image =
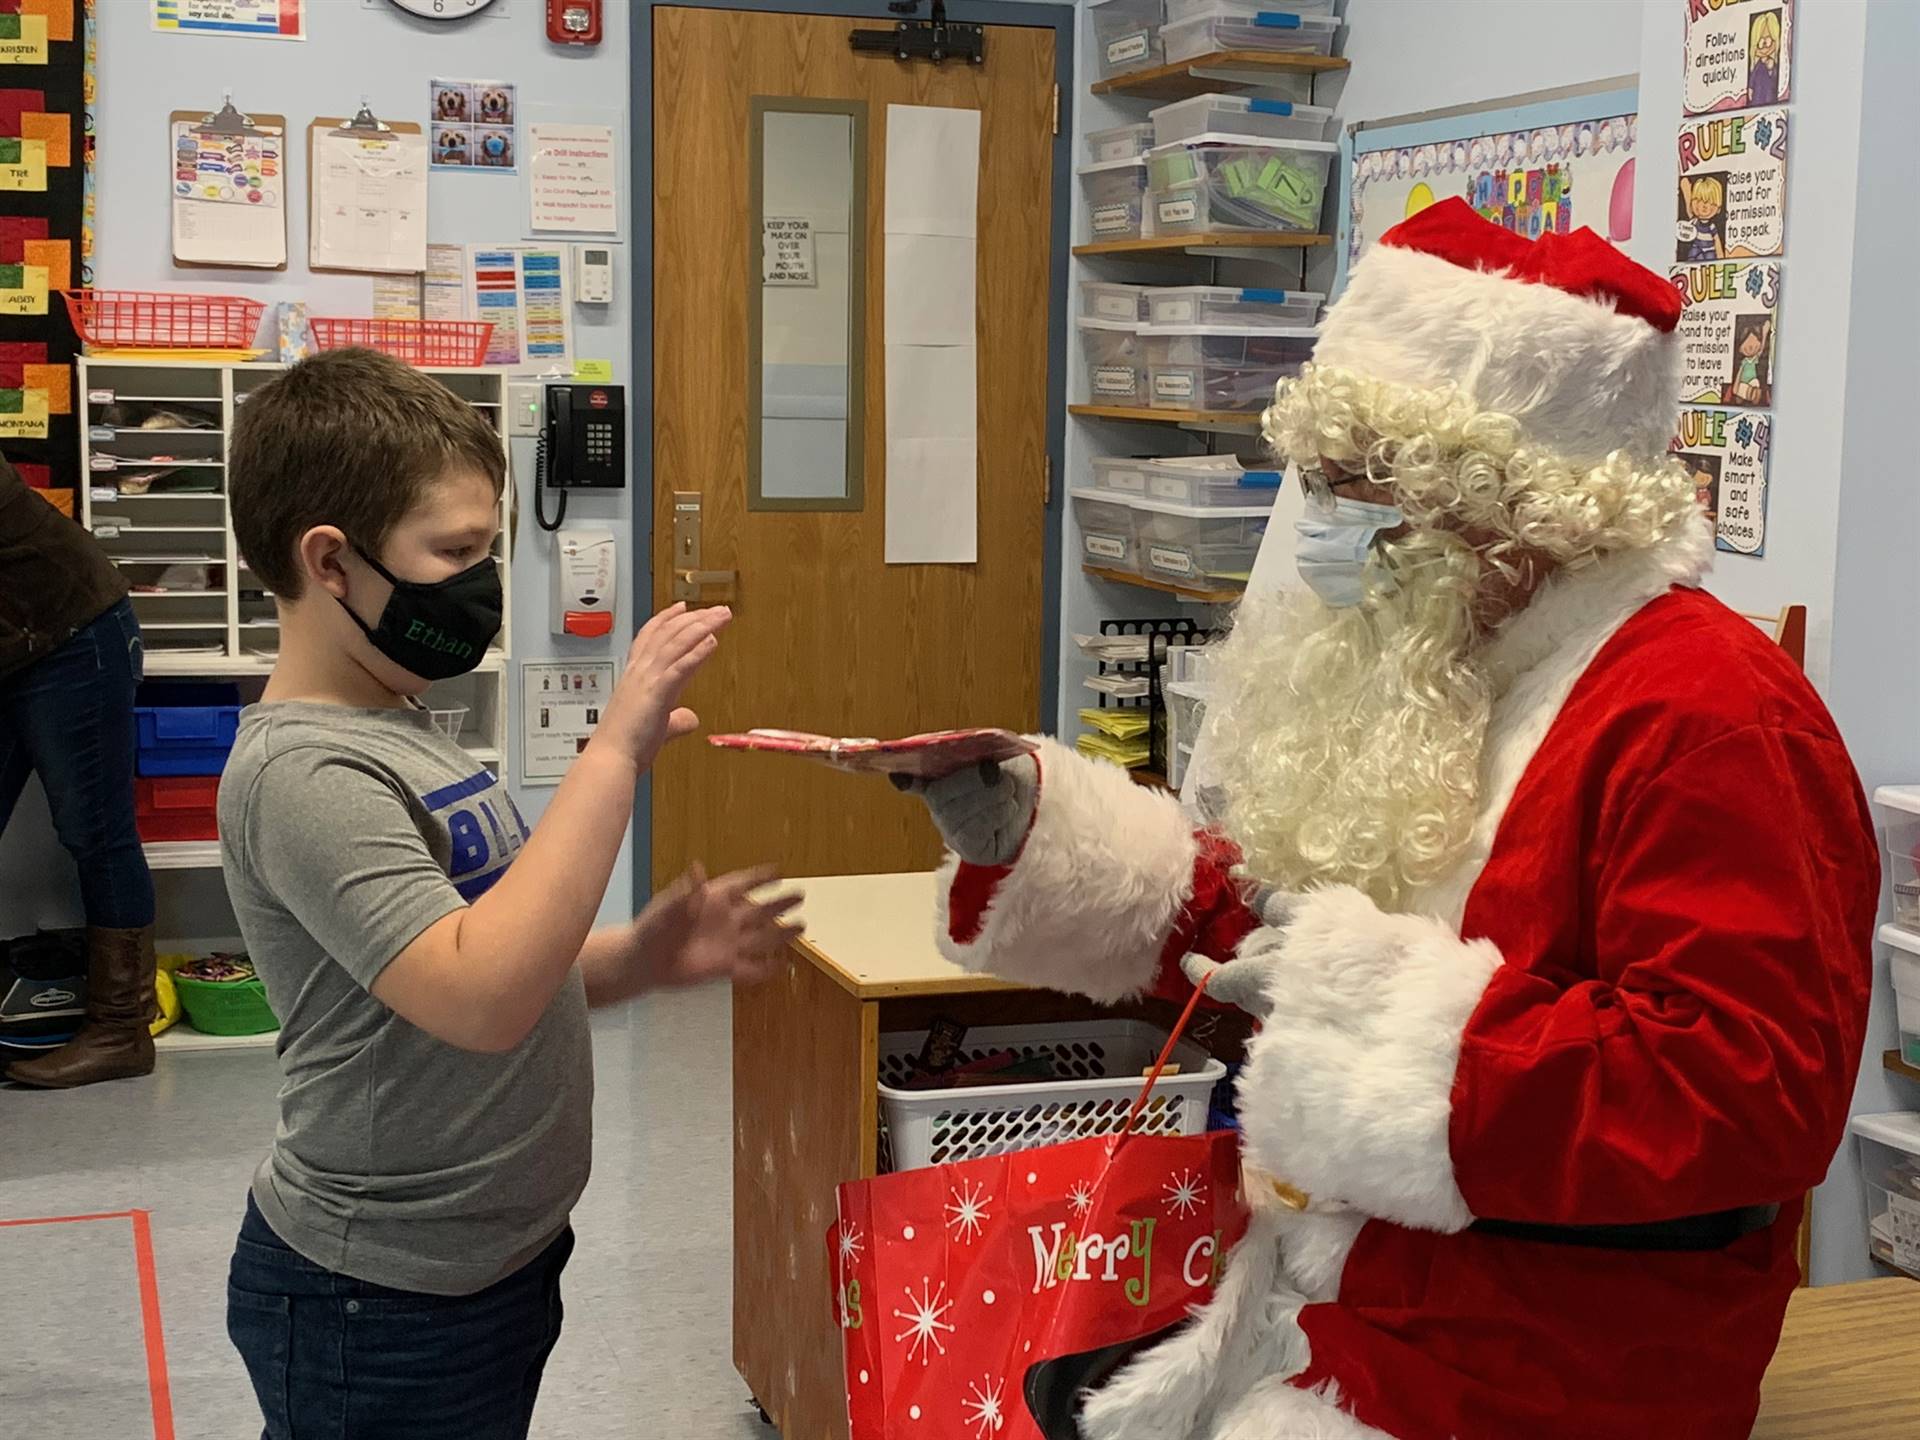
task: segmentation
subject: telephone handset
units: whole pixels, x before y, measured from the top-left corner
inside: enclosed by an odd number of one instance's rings
[[[625,391],[619,384],[547,384],[544,428],[537,447],[535,517],[542,530],[556,531],[566,518],[567,492],[573,489],[617,489],[625,487],[626,435]],[[551,522],[546,516],[541,492],[544,487],[561,491],[559,507]]]

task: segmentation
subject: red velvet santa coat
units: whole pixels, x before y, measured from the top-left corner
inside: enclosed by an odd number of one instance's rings
[[[1555,580],[1490,645],[1499,692],[1483,765],[1487,797],[1470,852],[1454,874],[1390,916],[1351,888],[1322,889],[1302,902],[1272,973],[1274,1012],[1250,1052],[1240,1092],[1248,1159],[1313,1195],[1317,1214],[1264,1216],[1210,1314],[1094,1399],[1087,1426],[1095,1436],[1391,1436],[1401,1440],[1745,1440],[1796,1271],[1794,1240],[1803,1194],[1822,1179],[1842,1135],[1867,1013],[1880,867],[1863,793],[1830,717],[1797,669],[1754,627],[1693,588],[1706,538],[1695,534]],[[1035,825],[1011,868],[953,868],[944,947],[960,963],[1107,999],[1181,985],[1176,960],[1191,948],[1225,959],[1256,924],[1226,879],[1232,847],[1189,831],[1176,805],[1049,746]],[[1467,1231],[1475,1217],[1578,1226],[1653,1221],[1778,1201],[1778,1222],[1718,1252],[1631,1253],[1520,1241]]]

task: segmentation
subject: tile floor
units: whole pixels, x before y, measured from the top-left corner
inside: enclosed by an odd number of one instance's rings
[[[729,995],[712,991],[660,997],[596,1017],[597,1141],[593,1180],[574,1218],[580,1243],[566,1280],[567,1326],[547,1375],[533,1430],[536,1440],[778,1440],[756,1417],[730,1359]],[[278,1074],[271,1050],[164,1056],[156,1076],[59,1095],[0,1089],[0,1220],[148,1209],[176,1433],[180,1440],[253,1440],[260,1424],[243,1368],[224,1335],[224,1276],[249,1180],[272,1134]],[[124,1220],[0,1228],[0,1433],[44,1440],[140,1440],[153,1430],[131,1226]]]

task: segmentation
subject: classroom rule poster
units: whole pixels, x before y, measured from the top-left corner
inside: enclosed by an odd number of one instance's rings
[[[1777,256],[1784,250],[1789,120],[1785,110],[1774,109],[1738,115],[1699,117],[1684,123],[1678,137],[1679,180],[1675,262],[1698,265],[1717,260]]]
[[[1719,408],[1689,407],[1681,411],[1670,451],[1684,464],[1695,485],[1697,498],[1713,523],[1717,550],[1758,557],[1765,554],[1768,478],[1772,416]]]
[[[1771,262],[1729,262],[1674,267],[1669,275],[1685,306],[1679,325],[1684,347],[1684,368],[1680,396],[1682,405],[1715,405],[1762,409],[1772,406],[1776,325],[1781,287],[1781,265]]]
[[[1676,0],[1686,6],[1684,109],[1689,116],[1775,105],[1789,100],[1791,47],[1794,13],[1793,0]]]

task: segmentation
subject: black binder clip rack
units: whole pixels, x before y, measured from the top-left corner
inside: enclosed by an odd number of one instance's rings
[[[887,54],[900,61],[925,60],[939,66],[949,59],[983,65],[985,57],[985,37],[983,25],[947,21],[945,0],[932,0],[930,19],[901,19],[889,30],[854,30],[851,34],[852,49],[858,53]],[[888,9],[899,16],[911,16],[919,9],[919,0],[893,0]]]

